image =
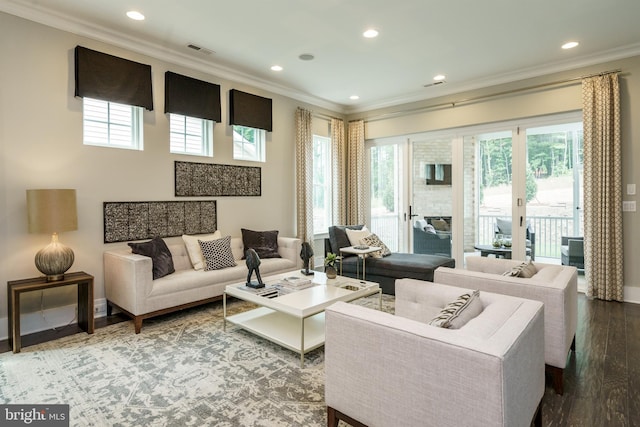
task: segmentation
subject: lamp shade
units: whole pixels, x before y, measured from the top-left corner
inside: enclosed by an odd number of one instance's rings
[[[77,221],[76,190],[72,189],[36,189],[34,190],[27,190],[28,227],[29,233],[56,233],[77,230]]]

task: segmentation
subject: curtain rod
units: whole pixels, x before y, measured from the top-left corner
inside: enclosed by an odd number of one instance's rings
[[[601,76],[618,73],[623,70],[617,69],[608,71],[581,76],[553,82],[546,83],[515,89],[469,98],[453,101],[445,102],[438,104],[407,110],[382,114],[364,119],[365,123],[396,117],[413,114],[434,109],[445,107],[454,107],[458,104],[478,101],[527,91],[563,84],[570,83],[592,77]],[[348,122],[354,122],[363,119],[355,119]]]
[[[337,119],[338,120],[343,120],[344,122],[344,118],[341,118],[328,115],[320,113],[316,113],[312,112],[312,115],[315,117],[327,120]]]

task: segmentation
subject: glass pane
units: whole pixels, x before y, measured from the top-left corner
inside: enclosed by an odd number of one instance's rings
[[[478,188],[477,196],[479,201],[477,235],[477,244],[482,245],[492,245],[497,234],[502,234],[506,241],[511,234],[512,198],[512,131],[504,131],[479,135],[475,137],[477,145],[476,181]]]
[[[331,224],[332,205],[331,204],[331,172],[330,149],[330,138],[317,136],[314,136],[313,141],[313,220],[314,234],[322,234],[328,232],[328,228]]]
[[[452,177],[452,138],[444,138],[412,142],[413,163],[412,168],[412,215],[413,252],[452,257],[452,233],[451,229],[453,208]]]
[[[391,251],[397,251],[404,246],[404,239],[401,229],[400,181],[399,180],[401,167],[400,152],[398,145],[392,145],[372,146],[370,153],[370,171],[371,227],[371,231],[376,234],[388,246]]]
[[[535,258],[549,258],[548,262],[559,263],[561,256],[561,244],[562,236],[573,237],[583,236],[582,183],[582,152],[583,132],[582,123],[563,124],[526,129],[527,147],[527,173],[526,178],[527,218],[535,233]]]

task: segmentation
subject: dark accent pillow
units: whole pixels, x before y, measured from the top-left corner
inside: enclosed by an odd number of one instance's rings
[[[332,252],[338,255],[340,255],[339,249],[342,248],[351,246],[350,241],[346,233],[347,228],[355,230],[361,230],[365,225],[338,225],[336,226],[329,226],[329,239]],[[353,256],[357,256],[354,254],[344,254],[343,257]]]
[[[241,229],[244,248],[243,252],[245,253],[249,248],[254,249],[260,258],[282,258],[278,252],[278,230],[266,231],[256,231],[245,229]],[[241,258],[245,260],[245,255]]]
[[[156,237],[148,242],[130,243],[127,244],[132,248],[132,253],[147,256],[152,259],[152,266],[153,280],[166,276],[175,272],[175,270],[171,253],[163,239],[159,237]]]

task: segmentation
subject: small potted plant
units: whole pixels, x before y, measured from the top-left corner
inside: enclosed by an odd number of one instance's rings
[[[329,279],[333,279],[337,277],[337,272],[335,264],[336,262],[339,258],[336,254],[329,252],[328,252],[326,256],[324,261],[325,269],[325,273]]]

